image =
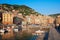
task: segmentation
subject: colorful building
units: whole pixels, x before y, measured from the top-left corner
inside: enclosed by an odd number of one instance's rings
[[[5,24],[13,24],[13,14],[11,13],[5,12],[7,13],[3,13],[2,16],[2,23]]]
[[[58,17],[57,15],[55,22],[56,22],[56,26],[59,26],[60,24],[60,14]]]

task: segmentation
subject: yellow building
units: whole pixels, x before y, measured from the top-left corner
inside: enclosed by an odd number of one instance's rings
[[[54,22],[54,18],[50,17],[49,19],[48,17],[48,24],[53,24]]]
[[[13,14],[11,13],[3,13],[2,16],[2,23],[5,24],[13,24]]]
[[[60,14],[58,17],[57,15],[55,22],[56,22],[56,26],[60,26]]]

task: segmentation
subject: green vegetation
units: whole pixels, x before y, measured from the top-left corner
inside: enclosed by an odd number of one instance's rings
[[[57,17],[59,14],[60,16],[60,13],[55,13],[57,14],[52,14],[48,16]]]
[[[33,9],[25,5],[18,5],[14,4],[16,5],[6,4],[0,4],[1,7],[2,5],[3,10],[6,11],[18,10],[19,10],[19,13],[22,13],[24,15],[34,14],[38,14],[43,15],[37,12]]]

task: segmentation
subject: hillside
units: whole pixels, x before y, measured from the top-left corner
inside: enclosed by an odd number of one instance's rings
[[[60,16],[60,13],[55,13],[57,14],[52,14],[48,16],[57,17],[59,14]]]
[[[12,11],[14,9],[15,10],[19,10],[19,13],[21,13],[25,15],[34,14],[38,14],[43,15],[37,12],[33,9],[25,5],[17,5],[5,4],[0,4],[0,8],[1,6],[3,10],[6,11]]]

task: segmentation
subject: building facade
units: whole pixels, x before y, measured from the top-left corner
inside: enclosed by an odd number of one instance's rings
[[[13,14],[11,13],[6,12],[8,13],[3,13],[2,16],[2,23],[5,24],[13,24]]]

